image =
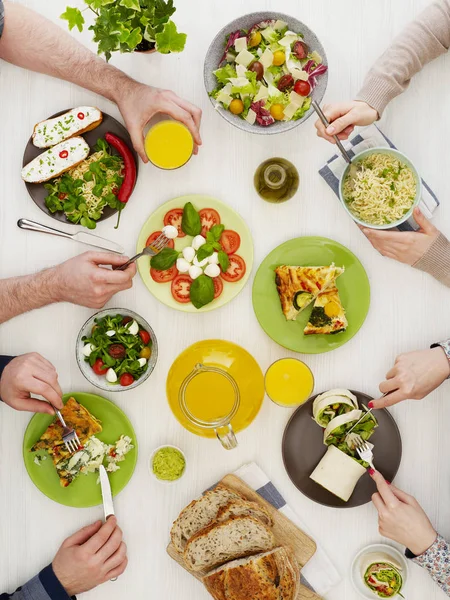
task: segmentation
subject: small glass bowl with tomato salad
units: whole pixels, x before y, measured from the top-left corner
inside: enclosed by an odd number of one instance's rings
[[[84,323],[78,335],[76,345],[76,357],[79,368],[86,379],[93,385],[105,391],[115,392],[129,390],[137,387],[147,380],[154,369],[158,358],[158,345],[155,333],[147,321],[135,312],[122,308],[108,308],[94,314]],[[119,372],[116,383],[107,380],[106,375],[109,368],[116,370],[123,360],[127,360],[127,344],[116,335],[106,336],[100,352],[95,348],[93,356],[96,360],[90,361],[90,355],[86,356],[84,350],[88,340],[92,337],[93,333],[99,322],[104,323],[106,317],[115,318],[121,315],[119,331],[130,328],[134,320],[138,326],[134,348],[133,359],[146,358],[145,366],[138,370],[139,378],[132,372]],[[134,335],[127,332],[126,335]]]

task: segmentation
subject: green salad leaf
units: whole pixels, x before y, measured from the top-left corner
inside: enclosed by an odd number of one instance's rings
[[[187,37],[186,33],[179,33],[175,24],[173,21],[169,21],[164,26],[162,33],[157,33],[155,37],[157,50],[164,55],[172,52],[180,52],[184,49]]]
[[[193,281],[190,288],[190,298],[193,305],[198,309],[199,309],[208,304],[214,299],[214,285],[213,280],[209,277],[205,275],[201,275]]]
[[[219,83],[226,85],[229,81],[229,79],[237,77],[237,73],[235,69],[230,65],[232,64],[228,64],[223,67],[214,71],[214,75],[215,75]]]
[[[198,212],[194,207],[191,202],[185,204],[183,211],[181,227],[184,233],[188,235],[195,236],[200,234],[202,228],[200,216]]]
[[[169,269],[174,266],[180,254],[179,252],[173,249],[166,247],[157,254],[151,258],[150,264],[152,268],[159,271],[163,271]]]

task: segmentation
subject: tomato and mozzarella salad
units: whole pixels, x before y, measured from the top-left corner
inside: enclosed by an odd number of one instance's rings
[[[303,33],[290,31],[286,22],[279,20],[268,20],[256,24],[248,30],[239,30],[231,33],[227,36],[224,54],[218,69],[214,73],[217,80],[217,86],[210,94],[217,102],[216,107],[221,106],[253,125],[268,126],[277,121],[299,120],[310,109],[312,92],[317,83],[317,78],[326,72],[327,68],[318,52],[309,48],[303,39]]]
[[[147,369],[149,360],[152,354],[152,343],[150,333],[139,325],[136,320],[128,316],[118,315],[108,315],[96,320],[89,336],[82,336],[83,345],[82,352],[85,361],[89,363],[95,374],[99,376],[105,376],[107,382],[112,385],[129,386],[141,377]]]
[[[241,242],[239,234],[234,230],[226,229],[217,210],[208,207],[197,211],[189,201],[183,208],[174,208],[167,212],[163,220],[164,225],[161,231],[155,231],[147,239],[146,246],[150,245],[163,233],[170,240],[166,247],[150,260],[150,275],[156,283],[170,283],[172,296],[179,303],[192,303],[198,310],[223,294],[224,282],[232,283],[242,280],[246,271],[246,264],[243,258],[236,253],[239,249]],[[189,244],[178,251],[175,246],[175,239],[190,236]]]

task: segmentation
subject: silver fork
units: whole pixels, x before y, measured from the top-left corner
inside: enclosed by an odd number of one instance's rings
[[[73,454],[77,452],[81,446],[81,443],[75,430],[72,428],[68,428],[60,411],[53,407],[58,418],[60,422],[63,427],[63,434],[62,438],[67,450]]]
[[[167,246],[170,241],[162,232],[155,241],[150,245],[145,247],[142,252],[137,254],[124,264],[117,267],[113,267],[113,270],[124,270],[131,264],[141,257],[147,255],[151,257],[157,254]]]
[[[356,449],[358,454],[361,459],[366,462],[374,469],[375,469],[373,462],[373,454],[371,446],[374,446],[363,440],[362,443],[356,443]]]

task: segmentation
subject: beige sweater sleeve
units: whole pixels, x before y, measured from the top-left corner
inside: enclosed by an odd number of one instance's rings
[[[388,103],[394,98],[406,90],[412,77],[422,69],[426,64],[446,52],[450,47],[450,0],[436,0],[420,14],[418,18],[407,26],[403,32],[395,39],[391,45],[376,62],[367,74],[362,88],[355,99],[364,101],[377,110],[380,117]]]
[[[448,287],[450,287],[450,242],[443,234],[439,234],[438,238],[433,243],[426,253],[413,265],[413,267],[426,272],[430,274],[438,280]]]

